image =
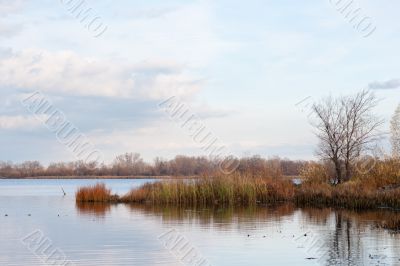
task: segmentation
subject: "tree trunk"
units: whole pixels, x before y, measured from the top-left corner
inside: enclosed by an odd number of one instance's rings
[[[350,167],[351,169],[350,163],[351,162],[347,161],[345,163],[345,175],[346,181],[349,181],[351,177],[351,171]]]
[[[336,175],[337,184],[341,184],[342,182],[342,171],[341,166],[339,160],[334,160]]]

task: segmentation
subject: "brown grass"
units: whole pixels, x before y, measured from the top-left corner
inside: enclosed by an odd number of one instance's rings
[[[223,176],[216,178],[204,178],[187,181],[179,181],[159,182],[151,184],[147,184],[139,188],[132,190],[120,199],[124,202],[139,202],[137,203],[149,202],[159,204],[192,205],[250,205],[260,203],[269,203],[288,200],[294,197],[295,189],[290,181],[280,180],[276,180],[269,178],[254,178],[237,174],[229,176]]]
[[[306,184],[299,188],[296,194],[296,203],[303,205],[330,206],[337,207],[341,207],[353,209],[368,209],[382,207],[400,208],[400,189],[386,190],[382,190],[372,189],[368,186],[364,186],[357,182],[352,181],[336,186],[331,186],[327,184],[321,184],[317,185],[313,184]]]
[[[400,208],[400,166],[399,161],[393,160],[378,161],[368,174],[356,174],[350,181],[334,186],[329,183],[329,171],[325,166],[318,164],[310,164],[302,171],[304,183],[297,187],[290,181],[281,177],[277,178],[243,175],[236,173],[227,176],[209,177],[187,180],[162,181],[154,183],[146,184],[138,188],[133,189],[122,197],[112,195],[110,190],[106,188],[104,184],[79,189],[76,195],[77,202],[109,202],[142,203],[201,206],[208,205],[247,206],[251,205],[281,202],[294,202],[300,205],[323,206],[342,207],[352,209],[368,209],[382,207]]]
[[[98,183],[96,185],[79,188],[77,192],[76,193],[76,202],[114,202],[118,201],[118,196],[116,195],[112,195],[112,194],[110,189],[106,188],[105,184]]]
[[[391,159],[377,161],[370,170],[362,173],[356,171],[353,177],[350,181],[334,186],[328,184],[329,176],[328,171],[325,166],[314,164],[308,166],[302,171],[305,182],[299,189],[296,194],[296,202],[300,204],[342,207],[354,209],[368,209],[382,207],[400,208],[400,161]]]

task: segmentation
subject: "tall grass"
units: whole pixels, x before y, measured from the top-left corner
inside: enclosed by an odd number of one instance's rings
[[[133,189],[128,193],[120,197],[112,194],[110,190],[106,188],[104,184],[98,184],[94,186],[79,189],[76,195],[77,202],[109,202],[142,203],[163,204],[181,206],[181,205],[204,206],[222,205],[227,206],[246,206],[260,204],[283,202],[294,202],[300,205],[343,207],[353,209],[366,209],[382,207],[400,208],[400,163],[395,160],[378,161],[368,174],[357,174],[350,181],[337,185],[331,185],[329,173],[325,166],[318,164],[310,164],[302,171],[304,183],[297,187],[289,180],[280,177],[274,178],[235,173],[230,175],[211,177],[205,177],[189,180],[164,181],[146,184],[138,188]]]
[[[79,188],[77,192],[76,193],[76,202],[114,202],[118,201],[119,197],[116,195],[112,195],[111,190],[107,188],[106,188],[105,184],[98,183],[98,184],[91,186],[83,187]]]
[[[137,189],[133,189],[120,199],[124,202],[136,202],[140,203],[147,202],[158,204],[191,205],[250,205],[260,203],[269,203],[281,201],[285,201],[294,197],[295,189],[290,181],[279,180],[275,180],[271,178],[256,178],[237,174],[229,176],[224,176],[212,178],[203,178],[187,181],[179,181],[159,182],[151,184],[147,184]]]
[[[385,207],[400,208],[400,161],[393,159],[382,160],[376,161],[374,165],[369,171],[363,172],[359,172],[355,171],[353,178],[349,181],[335,186],[329,184],[329,172],[324,165],[312,164],[303,169],[302,173],[304,180],[303,185],[298,189],[295,199],[297,203],[301,204],[314,205],[333,206],[357,209],[367,209],[381,207]]]
[[[297,191],[295,199],[296,203],[303,205],[328,206],[349,208],[352,209],[368,209],[382,207],[400,208],[400,189],[380,190],[376,189],[372,189],[357,182],[349,182],[336,186],[331,186],[327,184],[305,184],[300,188]]]

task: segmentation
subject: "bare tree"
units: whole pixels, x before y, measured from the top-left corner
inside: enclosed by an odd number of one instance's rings
[[[391,138],[392,150],[392,154],[394,158],[399,158],[400,156],[400,104],[399,104],[392,118],[391,123]]]
[[[152,165],[146,162],[136,153],[126,153],[116,157],[112,163],[108,164],[104,164],[86,163],[82,161],[60,162],[52,162],[46,167],[42,166],[38,161],[28,161],[15,164],[11,162],[4,162],[0,161],[0,177],[11,178],[19,178],[39,176],[70,176],[74,177],[83,176],[130,176],[141,175],[148,176],[152,175],[169,176],[199,176],[203,175],[212,176],[220,176],[219,159],[202,156],[189,156],[179,155],[172,159],[164,159],[157,157]],[[279,177],[283,175],[299,175],[303,166],[309,163],[305,161],[291,161],[288,159],[281,159],[277,157],[266,159],[259,156],[254,156],[237,159],[238,166],[237,173],[254,176],[271,177]]]
[[[345,177],[347,181],[351,178],[352,170],[352,164],[355,159],[359,158],[362,153],[368,149],[372,148],[374,143],[382,136],[378,129],[383,124],[384,120],[380,119],[374,114],[373,109],[377,106],[378,101],[374,94],[367,90],[363,90],[352,97],[342,97],[341,101],[341,105],[344,110],[345,118],[341,121],[344,129],[344,144],[341,150],[341,156],[344,160],[345,172]]]
[[[351,178],[354,161],[357,158],[376,141],[380,136],[378,129],[384,122],[373,114],[373,110],[378,102],[374,94],[366,90],[364,90],[353,96],[335,98],[329,97],[313,105],[312,109],[317,119],[316,123],[312,123],[317,130],[317,135],[320,141],[319,145],[318,154],[322,159],[327,159],[331,161],[335,168],[335,182],[340,183]]]
[[[318,151],[318,155],[323,159],[327,159],[331,161],[335,168],[335,175],[336,183],[342,183],[342,168],[341,164],[340,153],[344,144],[344,129],[341,122],[344,118],[344,111],[340,104],[340,100],[334,99],[332,97],[328,97],[320,103],[313,105],[312,109],[317,118],[317,122],[313,124],[317,131],[317,136],[320,140]]]
[[[38,161],[25,161],[17,166],[21,176],[36,177],[34,176],[40,175],[43,171],[44,168],[43,167]]]
[[[114,161],[113,168],[115,168],[117,173],[117,175],[135,175],[144,174],[145,171],[147,167],[146,163],[144,162],[139,153],[125,153],[125,154],[117,156]]]

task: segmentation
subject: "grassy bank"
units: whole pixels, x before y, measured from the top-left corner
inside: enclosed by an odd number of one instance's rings
[[[294,197],[295,193],[295,188],[289,180],[282,180],[278,181],[270,178],[254,178],[238,175],[233,175],[215,178],[202,178],[190,180],[179,180],[151,183],[146,184],[138,188],[132,190],[124,196],[113,195],[110,190],[106,188],[104,184],[98,184],[94,186],[84,187],[80,188],[76,194],[76,202],[113,202],[136,203],[172,204],[177,205],[250,205],[260,203],[271,203],[285,201]]]
[[[331,185],[329,181],[331,177],[326,166],[319,164],[312,164],[303,170],[304,184],[296,190],[296,203],[305,205],[328,206],[341,207],[355,209],[367,209],[385,207],[400,209],[400,160],[388,159],[381,161],[376,161],[374,165],[368,171],[362,172],[355,172],[351,180],[335,186]]]
[[[50,179],[162,179],[162,180],[174,178],[174,179],[185,178],[181,176],[171,177],[173,176],[98,176],[94,175],[92,176],[86,175],[88,176],[44,176],[24,177],[17,177],[19,178],[11,177],[0,177],[0,179],[20,179],[18,180],[25,179],[30,179],[34,180],[36,179],[40,180],[45,179],[43,180]],[[188,177],[191,178],[195,178],[194,176],[192,177]]]
[[[261,204],[284,202],[293,202],[299,205],[324,207],[328,206],[355,209],[368,209],[386,207],[400,209],[400,188],[380,189],[363,188],[356,182],[347,183],[336,186],[332,186],[325,184],[306,183],[300,186],[296,186],[289,181],[285,181],[269,179],[255,179],[244,177],[235,176],[221,178],[193,180],[188,182],[177,181],[158,182],[144,185],[131,191],[125,195],[120,196],[112,194],[110,190],[106,188],[104,184],[99,184],[95,186],[80,188],[76,194],[76,202],[141,203],[145,203],[165,205],[206,206],[216,205],[231,206],[249,206]]]
[[[330,185],[328,172],[321,164],[309,165],[303,172],[303,183],[297,186],[291,181],[280,176],[275,178],[269,177],[264,178],[256,175],[234,174],[226,176],[206,177],[190,180],[172,180],[146,184],[138,188],[133,189],[124,196],[112,195],[111,191],[101,184],[95,186],[80,188],[76,195],[77,202],[110,202],[133,203],[144,203],[182,206],[180,205],[203,206],[219,205],[228,206],[248,206],[260,204],[283,202],[292,202],[299,205],[340,207],[352,209],[368,209],[386,207],[400,209],[400,168],[397,161],[377,162],[375,167],[367,174],[357,175],[350,181],[337,185]]]
[[[336,186],[330,186],[326,184],[306,184],[296,190],[295,202],[300,205],[308,205],[324,207],[326,206],[339,207],[353,209],[370,209],[383,207],[387,207],[396,209],[400,209],[400,188],[392,189],[378,189],[364,188],[363,185],[356,182],[350,182],[352,183],[347,183]]]

